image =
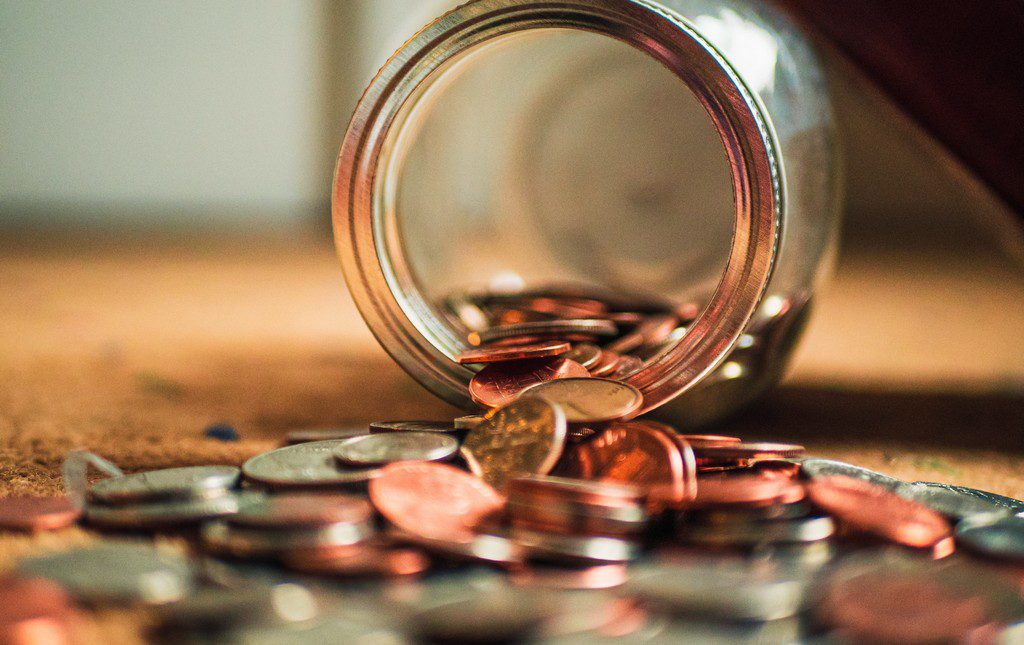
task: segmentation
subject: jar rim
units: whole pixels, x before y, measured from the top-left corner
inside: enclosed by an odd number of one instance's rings
[[[334,178],[332,205],[335,242],[348,286],[359,311],[382,346],[410,375],[438,396],[461,408],[474,408],[466,387],[474,372],[454,361],[439,345],[455,346],[459,343],[448,326],[437,317],[416,288],[403,258],[388,251],[397,234],[393,220],[393,202],[381,197],[388,192],[387,170],[394,160],[388,135],[437,77],[437,71],[484,43],[530,29],[557,28],[580,29],[609,36],[640,49],[676,74],[700,100],[722,140],[729,164],[734,192],[735,217],[728,263],[708,304],[677,344],[645,364],[643,369],[624,380],[642,391],[645,404],[636,414],[656,408],[700,383],[728,354],[753,315],[769,283],[781,237],[783,192],[782,169],[772,128],[756,95],[748,89],[732,65],[682,16],[646,0],[475,0],[459,7],[430,23],[408,42],[383,67],[368,86],[356,108],[340,152]]]

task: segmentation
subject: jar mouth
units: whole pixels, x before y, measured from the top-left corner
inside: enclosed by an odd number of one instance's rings
[[[334,181],[333,208],[335,239],[350,291],[367,324],[388,353],[425,387],[458,407],[473,408],[466,387],[474,372],[453,360],[468,342],[423,294],[404,255],[395,215],[396,184],[402,157],[402,133],[420,101],[442,85],[447,72],[474,50],[511,35],[538,29],[576,29],[601,34],[633,46],[670,70],[695,94],[720,136],[729,163],[735,211],[732,241],[725,270],[707,305],[680,340],[625,380],[643,392],[645,404],[638,414],[659,406],[696,385],[723,360],[747,326],[769,282],[780,238],[782,193],[781,169],[773,134],[760,105],[726,60],[682,17],[635,0],[480,0],[461,6],[430,24],[394,55],[368,87],[355,112],[340,154]]]

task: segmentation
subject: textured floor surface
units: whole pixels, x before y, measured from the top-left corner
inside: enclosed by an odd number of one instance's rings
[[[286,430],[299,427],[363,423],[380,418],[447,418],[457,413],[408,379],[373,342],[348,298],[332,249],[320,239],[139,241],[18,244],[3,248],[0,266],[0,494],[58,494],[60,464],[67,449],[87,447],[129,471],[190,464],[235,463],[275,446]],[[941,259],[877,251],[842,257],[837,275],[821,299],[786,386],[724,429],[745,437],[803,440],[813,452],[865,465],[903,478],[953,482],[1024,498],[1024,306],[1024,277],[1019,269],[994,258]],[[10,566],[17,555],[96,539],[94,533],[78,528],[38,537],[0,535],[0,571]],[[144,616],[112,611],[88,618],[87,636],[124,642],[136,637]],[[204,438],[203,429],[214,422],[236,427],[242,441],[229,443]]]

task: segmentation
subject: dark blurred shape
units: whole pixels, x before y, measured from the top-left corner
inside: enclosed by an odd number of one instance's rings
[[[204,431],[204,435],[208,438],[226,442],[235,442],[239,440],[239,435],[236,429],[232,425],[221,423],[208,426]]]
[[[1021,36],[1024,32],[1024,3],[1020,0],[992,0],[978,4],[953,0],[910,0],[895,3],[887,0],[780,0],[792,12],[831,40],[917,121],[981,177],[1020,214],[1024,214],[1024,116],[1024,54],[1021,47]]]

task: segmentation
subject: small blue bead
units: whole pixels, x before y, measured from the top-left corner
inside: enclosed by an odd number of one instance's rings
[[[239,441],[239,434],[233,426],[226,424],[218,423],[207,427],[204,431],[204,435],[209,438],[227,442]]]

